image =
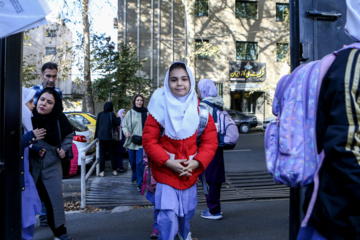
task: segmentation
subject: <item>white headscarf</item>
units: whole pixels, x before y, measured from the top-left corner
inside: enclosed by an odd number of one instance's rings
[[[348,36],[356,41],[360,41],[360,1],[358,0],[346,0],[347,10],[346,22],[345,27],[345,32]]]
[[[185,97],[177,97],[173,96],[170,90],[168,80],[169,82],[169,73],[170,67],[167,73],[164,82],[164,87],[157,89],[153,94],[148,105],[148,109],[150,113],[160,124],[165,130],[165,134],[172,139],[179,140],[188,138],[196,132],[199,124],[198,105],[198,101],[195,89],[195,80],[190,69],[183,63],[190,79],[190,91]],[[178,63],[176,61],[172,64]]]
[[[126,111],[124,110],[126,109],[120,109],[117,113],[119,116],[121,120],[121,122],[120,126],[122,126],[124,118],[122,116],[122,112]]]
[[[25,134],[26,133],[33,130],[32,121],[31,122],[32,113],[28,107],[25,104],[29,102],[34,96],[36,92],[34,89],[27,89],[29,88],[22,87],[22,125],[24,129]]]
[[[210,79],[203,79],[198,82],[198,91],[199,89],[201,99],[203,99],[207,97],[217,97],[218,95],[218,91],[217,87],[216,87],[214,82]]]

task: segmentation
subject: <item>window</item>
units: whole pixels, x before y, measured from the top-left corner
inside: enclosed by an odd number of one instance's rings
[[[195,3],[195,16],[199,17],[204,16],[208,16],[208,0],[196,0]]]
[[[55,55],[56,53],[56,47],[46,47],[46,55]]]
[[[277,43],[276,52],[276,61],[279,62],[283,62],[288,56],[288,43]]]
[[[215,82],[215,86],[217,87],[218,91],[218,96],[224,97],[223,96],[223,83]]]
[[[83,124],[90,124],[90,123],[87,119],[80,115],[76,114],[72,115],[72,117],[77,121]]]
[[[209,43],[209,40],[205,40],[197,39],[195,41],[195,49],[197,58],[201,59],[205,59],[209,57],[205,54],[204,54],[205,52],[201,50],[198,49],[201,49],[203,47],[204,43]]]
[[[257,19],[257,1],[242,1],[236,0],[235,10],[235,14],[237,18],[256,19]]]
[[[236,59],[239,60],[255,61],[258,60],[258,43],[256,42],[236,42]]]
[[[286,21],[288,22],[289,20],[289,16],[288,18],[289,12],[289,4],[277,3],[276,6],[276,21]]]
[[[49,30],[48,28],[47,33],[47,37],[56,37],[56,30]]]

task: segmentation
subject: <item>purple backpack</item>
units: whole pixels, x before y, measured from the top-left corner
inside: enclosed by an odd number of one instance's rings
[[[201,102],[204,103],[208,105],[213,108],[213,113],[212,115],[217,128],[218,136],[218,145],[220,148],[227,149],[233,149],[238,141],[239,135],[238,129],[234,121],[226,111],[221,108],[216,106],[208,101],[204,100]]]
[[[277,85],[273,102],[272,111],[277,118],[276,120],[270,123],[265,132],[265,148],[267,169],[273,177],[275,183],[282,184],[292,187],[310,184],[313,180],[314,174],[319,166],[320,156],[317,152],[316,139],[316,122],[317,104],[319,92],[323,78],[338,53],[345,49],[359,47],[359,44],[352,44],[346,47],[326,56],[320,60],[311,62],[297,67],[292,73],[281,78]]]

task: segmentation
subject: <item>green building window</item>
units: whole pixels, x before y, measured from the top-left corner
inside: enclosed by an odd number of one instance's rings
[[[257,19],[257,10],[258,2],[256,1],[242,1],[236,0],[235,9],[235,14],[237,18],[256,19]]]
[[[236,44],[236,60],[257,61],[255,60],[258,60],[258,43],[256,42],[241,42],[237,41]]]
[[[195,16],[200,17],[204,16],[208,16],[208,0],[196,0],[195,3]]]

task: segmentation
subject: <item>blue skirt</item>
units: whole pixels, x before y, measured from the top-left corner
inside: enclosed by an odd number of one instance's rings
[[[172,187],[166,184],[157,183],[155,194],[155,208],[158,210],[171,210],[175,212],[177,216],[182,217],[190,211],[195,210],[197,203],[197,188],[195,183],[190,189],[183,190],[179,190]]]

